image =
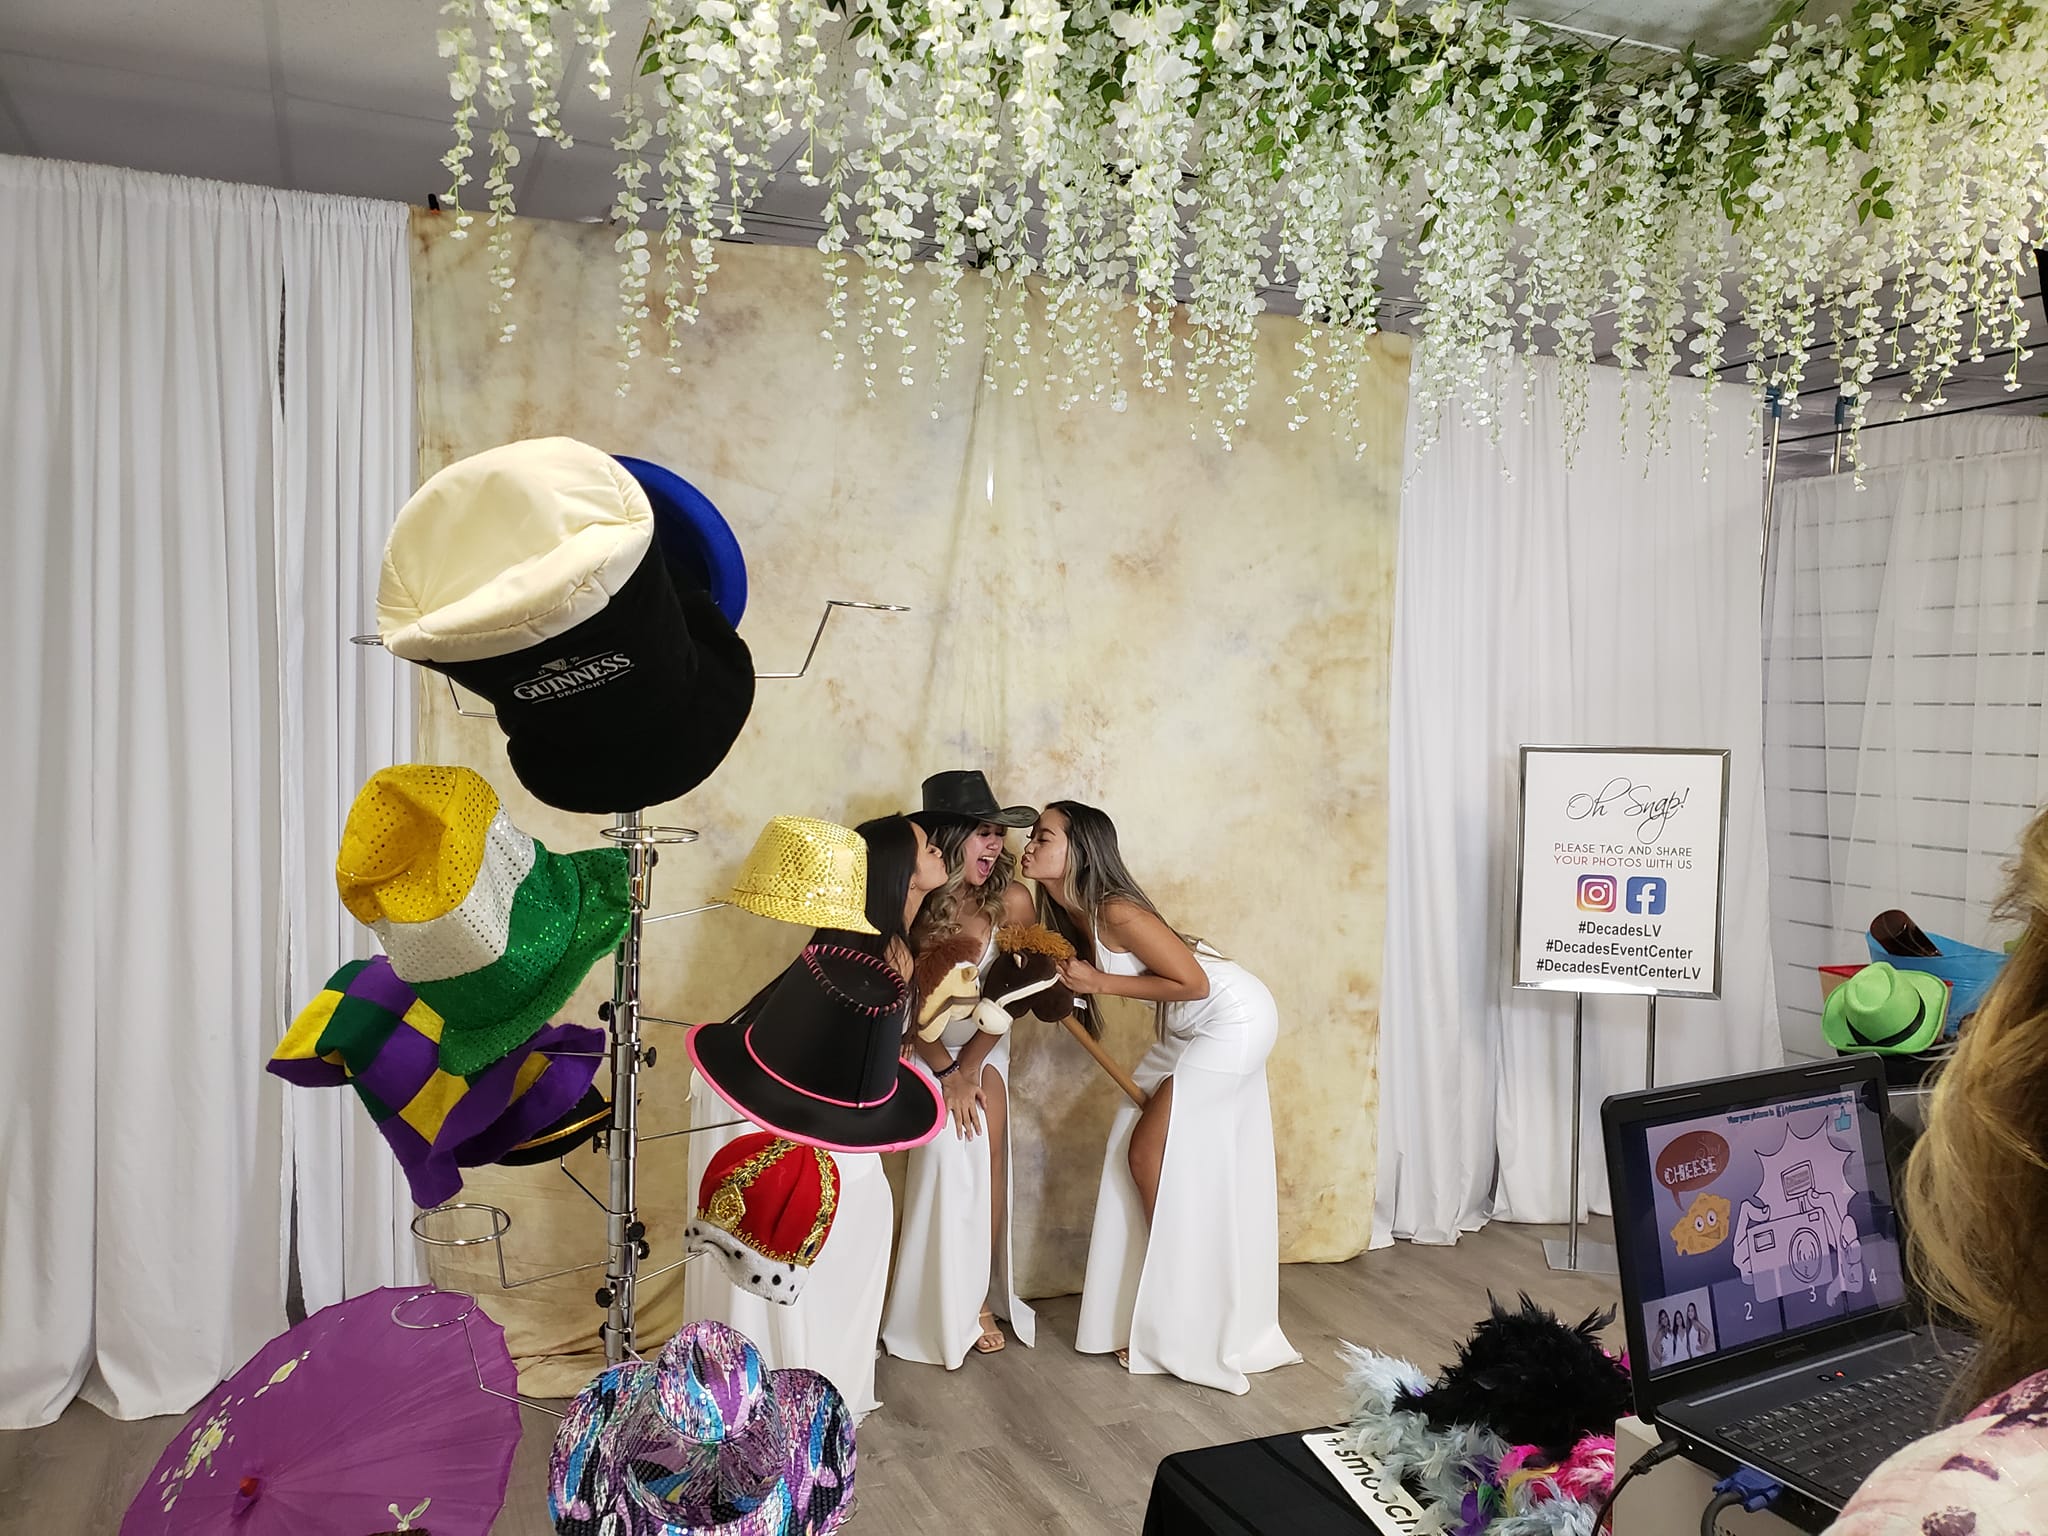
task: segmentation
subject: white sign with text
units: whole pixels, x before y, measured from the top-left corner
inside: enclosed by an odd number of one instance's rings
[[[1728,753],[1720,750],[1523,747],[1521,751],[1520,847],[1514,968],[1517,987],[1710,998],[1720,996]]]
[[[1414,1536],[1424,1520],[1422,1501],[1370,1455],[1344,1448],[1349,1436],[1345,1431],[1321,1431],[1302,1435],[1303,1442],[1343,1488],[1382,1536]]]

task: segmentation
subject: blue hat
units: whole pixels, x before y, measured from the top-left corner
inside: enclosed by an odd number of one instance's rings
[[[743,615],[747,598],[746,570],[741,548],[732,530],[713,503],[702,492],[669,469],[645,460],[614,454],[646,493],[655,511],[657,536],[668,561],[682,564],[712,598],[729,623],[737,627]]]

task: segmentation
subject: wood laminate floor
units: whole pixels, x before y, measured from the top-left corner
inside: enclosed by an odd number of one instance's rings
[[[1176,1451],[1320,1425],[1341,1417],[1343,1340],[1406,1357],[1433,1373],[1483,1313],[1489,1288],[1507,1300],[1523,1289],[1572,1320],[1617,1299],[1613,1278],[1552,1273],[1543,1262],[1542,1229],[1495,1224],[1448,1249],[1398,1245],[1337,1265],[1289,1265],[1282,1269],[1282,1322],[1305,1363],[1256,1378],[1241,1398],[1158,1377],[1130,1377],[1108,1357],[1079,1356],[1072,1349],[1078,1297],[1038,1303],[1039,1347],[974,1358],[956,1373],[884,1359],[877,1374],[883,1406],[860,1427],[855,1536],[1003,1536],[1034,1531],[1080,1536],[1126,1536],[1138,1530],[1157,1461]],[[114,1536],[127,1503],[183,1420],[171,1417],[120,1423],[76,1402],[54,1425],[0,1435],[0,1531],[49,1536]],[[528,1407],[512,1484],[493,1536],[551,1536],[545,1497],[546,1461],[556,1421]]]

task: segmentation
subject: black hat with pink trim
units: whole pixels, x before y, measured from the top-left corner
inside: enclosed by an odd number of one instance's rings
[[[886,1152],[925,1144],[937,1135],[944,1121],[944,1100],[934,1079],[899,1055],[910,1006],[907,984],[885,961],[854,949],[813,943],[755,1003],[727,1022],[694,1026],[687,1045],[696,1070],[724,1101],[757,1125],[791,1140],[842,1152]]]

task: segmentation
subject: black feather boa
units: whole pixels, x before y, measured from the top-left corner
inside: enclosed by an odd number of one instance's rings
[[[1484,1426],[1510,1445],[1533,1445],[1554,1460],[1563,1461],[1584,1436],[1612,1434],[1616,1420],[1629,1411],[1631,1394],[1627,1372],[1602,1348],[1597,1335],[1614,1321],[1614,1308],[1590,1314],[1575,1327],[1566,1325],[1523,1293],[1518,1311],[1509,1311],[1489,1294],[1490,1313],[1431,1387],[1420,1393],[1403,1390],[1393,1406],[1423,1414],[1433,1429]]]

